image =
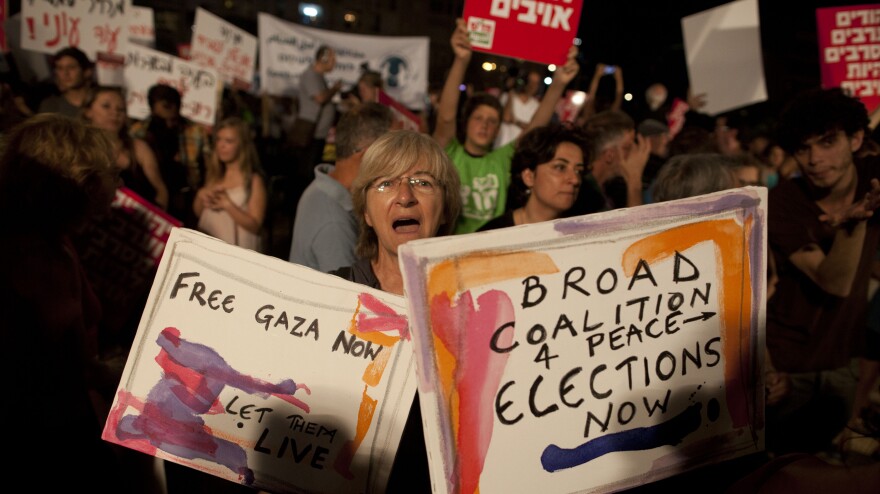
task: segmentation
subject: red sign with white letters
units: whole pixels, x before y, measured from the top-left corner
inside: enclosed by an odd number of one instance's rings
[[[508,57],[549,64],[565,64],[568,51],[577,35],[577,31],[582,9],[583,0],[466,0],[463,16],[466,23],[473,49]]]
[[[842,7],[821,8],[816,10],[817,20],[817,33],[820,51],[820,62],[823,88],[840,87],[848,93],[860,99],[870,111],[880,106],[880,4],[870,4]]]

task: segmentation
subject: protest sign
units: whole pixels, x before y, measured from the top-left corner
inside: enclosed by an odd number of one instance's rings
[[[757,0],[739,0],[683,18],[681,22],[690,86],[694,94],[707,94],[706,104],[700,111],[713,115],[768,100],[764,73]]]
[[[399,102],[395,100],[386,93],[380,89],[378,99],[379,103],[386,106],[391,110],[394,121],[393,129],[404,129],[416,131],[421,131],[422,126],[421,119]]]
[[[398,248],[419,371],[419,391],[434,493],[515,492],[567,493],[616,491],[763,449],[763,377],[766,253],[766,188],[750,187],[670,202],[460,236],[412,241]]]
[[[21,5],[22,25],[20,36],[22,48],[43,53],[53,54],[61,49],[69,46],[78,47],[93,61],[97,59],[97,52],[101,51],[112,54],[124,54],[127,46],[127,24],[126,15],[131,6],[131,0],[75,0],[57,1],[23,0]]]
[[[109,214],[90,224],[84,232],[76,237],[75,244],[88,278],[102,304],[104,330],[116,334],[124,330],[126,325],[135,323],[142,312],[147,294],[161,259],[168,238],[173,228],[181,226],[181,222],[172,217],[129,189],[124,187],[117,189]]]
[[[176,88],[182,96],[181,113],[184,117],[196,122],[211,126],[215,123],[219,98],[223,87],[222,81],[215,70],[201,67],[193,63],[174,56],[135,44],[130,44],[126,55],[124,75],[127,98],[127,106],[128,116],[135,119],[145,119],[150,113],[147,96],[150,87],[158,83],[164,83]]]
[[[428,83],[429,37],[395,37],[348,34],[306,27],[288,22],[262,12],[258,16],[261,91],[274,96],[296,96],[299,86],[299,76],[313,63],[316,50],[322,45],[330,46],[336,50],[336,68],[325,76],[331,84],[338,80],[342,81],[345,88],[354,86],[365,67],[378,72],[382,75],[384,90],[392,97],[410,109],[424,109]]]
[[[248,90],[252,87],[257,46],[257,38],[253,35],[218,17],[203,8],[197,8],[190,50],[190,60],[198,65],[216,70],[223,77],[224,81],[232,86]]]
[[[128,42],[135,43],[155,49],[155,38],[154,15],[153,9],[149,7],[132,6],[130,10],[131,14],[128,18]]]
[[[467,0],[464,6],[463,17],[465,21],[473,49],[508,57],[549,64],[565,64],[569,50],[577,35],[583,0]]]
[[[95,75],[99,85],[125,87],[125,76],[124,72],[125,64],[125,59],[124,55],[118,54],[110,54],[98,51],[94,69]]]
[[[820,53],[821,77],[823,88],[839,87],[862,101],[870,112],[880,106],[880,4],[870,4],[842,7],[820,8],[816,10],[817,22],[817,34]]]
[[[42,81],[54,75],[52,70],[49,66],[49,61],[45,54],[25,49],[20,46],[21,36],[21,12],[18,12],[7,19],[3,24],[3,28],[6,34],[7,43],[21,80],[27,83],[34,83],[38,81]]]
[[[102,437],[106,440],[236,482],[272,492],[346,493],[383,492],[415,393],[415,369],[403,298],[244,249],[190,230],[174,229],[165,250]]]

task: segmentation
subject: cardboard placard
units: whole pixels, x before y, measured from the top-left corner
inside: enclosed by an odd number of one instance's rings
[[[748,187],[694,198],[460,236],[412,241],[400,247],[400,260],[419,370],[419,394],[435,493],[487,493],[518,492],[567,493],[617,491],[713,463],[763,450],[766,217],[766,188]]]
[[[818,39],[822,84],[825,88],[840,87],[853,96],[859,98],[870,112],[880,106],[880,4],[870,4],[841,7],[820,8],[816,10]]]
[[[549,64],[564,65],[569,50],[577,35],[583,0],[467,0],[464,7],[463,17],[466,23],[473,49],[508,57]]]
[[[273,492],[350,493],[383,492],[416,390],[414,364],[403,298],[232,245],[194,231],[179,228],[172,230],[102,436],[106,440],[236,482]]]

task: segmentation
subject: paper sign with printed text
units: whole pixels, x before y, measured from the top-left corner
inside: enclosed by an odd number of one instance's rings
[[[416,389],[414,360],[403,298],[235,246],[194,231],[174,228],[157,274],[103,434],[105,440],[269,492],[352,493],[383,492]]]
[[[766,188],[751,187],[670,202],[460,236],[412,241],[400,247],[400,259],[419,372],[419,392],[434,493],[493,493],[520,492],[564,493],[616,491],[668,477],[691,469],[764,450],[763,377],[766,253]]]
[[[513,58],[549,64],[564,64],[569,50],[577,36],[583,0],[466,0],[464,8],[463,17],[466,23],[472,47],[476,50]]]
[[[43,53],[53,54],[69,46],[78,47],[94,62],[97,58],[97,51],[113,54],[125,54],[128,41],[128,21],[126,17],[131,7],[131,0],[68,0],[61,2],[54,2],[39,0],[21,0],[21,28],[20,39],[22,48]]]
[[[155,50],[135,44],[129,44],[125,62],[124,75],[127,99],[128,116],[135,119],[145,119],[150,113],[147,97],[150,87],[158,83],[164,83],[176,88],[182,96],[181,114],[190,120],[210,126],[215,123],[220,95],[223,88],[222,80],[215,70],[199,66],[189,61]]]
[[[152,7],[131,6],[131,14],[128,19],[128,42],[135,43],[155,49],[155,36],[154,13]]]
[[[258,15],[258,25],[261,91],[274,96],[295,96],[299,90],[299,76],[313,63],[316,51],[322,45],[330,46],[336,50],[336,67],[324,76],[330,85],[339,80],[343,82],[343,89],[350,89],[356,84],[364,67],[381,73],[384,91],[408,108],[418,110],[425,108],[428,83],[429,37],[376,36],[344,33],[307,27],[288,22],[262,12]]]
[[[869,4],[841,7],[820,8],[816,10],[818,38],[822,83],[824,88],[840,87],[849,94],[860,99],[870,113],[880,105],[880,4]]]
[[[222,76],[225,82],[236,87],[248,90],[252,87],[257,50],[257,37],[202,8],[197,8],[189,58],[195,64],[215,70]]]

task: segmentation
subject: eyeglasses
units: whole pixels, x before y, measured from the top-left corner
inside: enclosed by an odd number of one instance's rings
[[[415,193],[423,195],[432,195],[439,189],[439,184],[435,178],[429,176],[409,177],[401,176],[393,179],[383,178],[378,179],[371,187],[381,194],[393,194],[398,192],[401,183],[405,180]]]

